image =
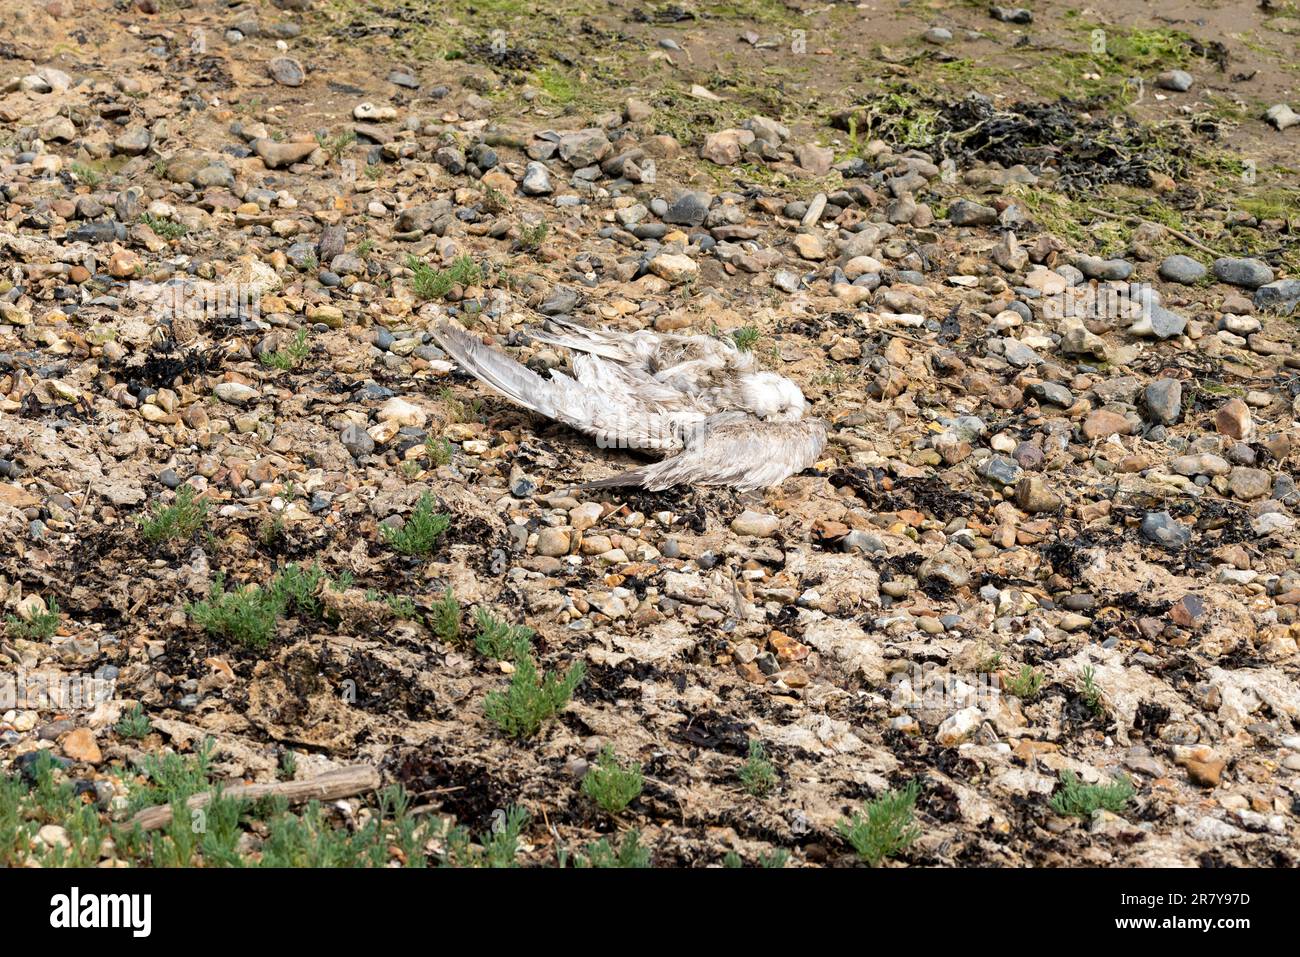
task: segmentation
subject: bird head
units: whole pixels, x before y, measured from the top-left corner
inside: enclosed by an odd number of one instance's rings
[[[805,407],[805,400],[799,388],[790,380],[771,372],[758,372],[743,377],[740,385],[745,408],[752,414],[765,421],[798,421],[802,417]]]

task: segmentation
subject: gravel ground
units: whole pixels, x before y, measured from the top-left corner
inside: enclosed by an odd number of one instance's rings
[[[1295,528],[1300,203],[1295,174],[1295,6],[1237,12],[1233,36],[1218,31],[1226,12],[1189,3],[1116,4],[1105,14],[1037,4],[1033,17],[963,3],[816,8],[765,0],[719,7],[564,2],[535,14],[518,4],[0,0],[0,573],[0,767],[32,832],[0,830],[0,863],[47,862],[82,826],[21,797],[38,756],[105,827],[213,782],[289,787],[348,769],[372,768],[321,812],[339,835],[390,817],[373,788],[401,785],[416,817],[481,834],[460,859],[432,829],[372,862],[491,859],[491,830],[518,838],[507,859],[536,866],[633,832],[654,866],[1296,866],[1300,810],[1300,536]],[[427,333],[446,317],[535,369],[564,369],[568,356],[529,337],[550,315],[605,328],[728,336],[800,386],[832,436],[817,466],[762,494],[710,489],[572,491],[640,461],[510,405],[462,373]],[[502,718],[534,669],[574,680],[525,728]],[[199,783],[168,792],[150,755],[195,757],[211,739]],[[878,855],[846,832],[863,806],[906,831]],[[616,811],[596,795],[611,752],[640,790]],[[239,855],[269,860],[275,834],[257,810],[239,825]],[[148,863],[116,832],[82,862]]]

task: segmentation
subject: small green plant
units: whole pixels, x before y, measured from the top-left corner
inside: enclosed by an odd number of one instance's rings
[[[70,170],[79,182],[93,189],[97,187],[101,183],[103,178],[100,172],[89,166],[82,163],[75,162],[70,165]]]
[[[286,748],[281,753],[279,763],[277,770],[277,776],[280,780],[289,781],[295,778],[298,766],[296,753],[291,749]]]
[[[138,702],[131,710],[122,714],[115,726],[115,730],[121,737],[138,740],[147,736],[152,730],[152,723]]]
[[[1060,773],[1061,789],[1050,799],[1050,806],[1058,815],[1090,818],[1097,809],[1104,809],[1117,814],[1122,812],[1136,791],[1128,777],[1122,776],[1108,784],[1087,785],[1073,772],[1066,770]]]
[[[440,640],[454,645],[460,641],[461,617],[461,609],[449,586],[441,600],[433,603],[428,618],[430,627]]]
[[[189,616],[210,634],[231,639],[242,645],[256,649],[265,648],[269,643],[284,605],[284,597],[272,586],[261,588],[252,585],[226,592],[224,573],[217,573],[208,600],[186,605]]]
[[[139,221],[150,228],[159,237],[170,240],[182,238],[188,234],[188,227],[181,223],[157,217],[144,213],[139,217]]]
[[[761,337],[758,329],[752,326],[748,326],[732,331],[732,337],[738,349],[748,352],[752,350]]]
[[[367,238],[358,243],[355,249],[355,255],[361,259],[365,259],[373,252],[375,245],[373,240]]]
[[[425,452],[431,466],[438,467],[449,464],[453,457],[453,448],[449,439],[430,436],[425,440]]]
[[[481,401],[477,398],[466,403],[455,396],[451,389],[444,387],[438,391],[438,399],[444,406],[451,421],[459,423],[481,420],[482,415],[482,408]]]
[[[841,819],[836,829],[849,843],[864,862],[873,867],[877,866],[884,860],[904,850],[918,839],[921,832],[915,821],[914,807],[920,788],[915,781],[903,789],[889,792],[864,805],[863,812],[855,812],[851,818]]]
[[[549,232],[549,225],[543,221],[533,223],[527,223],[520,226],[519,233],[519,243],[521,248],[530,252],[535,252],[541,247]]]
[[[433,552],[441,535],[449,528],[450,520],[447,515],[435,512],[435,499],[431,493],[424,492],[404,524],[399,529],[386,525],[381,527],[386,542],[396,551],[404,555],[427,555]]]
[[[497,660],[514,661],[530,654],[532,649],[532,639],[535,633],[532,629],[522,625],[514,625],[497,618],[484,608],[478,608],[475,612],[476,635],[473,642],[478,651],[486,657]]]
[[[605,837],[586,845],[584,852],[575,856],[575,866],[579,868],[633,868],[640,869],[650,867],[651,850],[640,845],[640,832],[636,829],[630,829],[624,833],[616,852]]]
[[[1095,681],[1095,669],[1091,666],[1086,666],[1082,673],[1079,692],[1088,708],[1099,718],[1106,714],[1101,690]]]
[[[326,575],[317,565],[305,566],[290,563],[272,581],[268,589],[280,600],[282,610],[292,609],[300,613],[313,617],[320,617],[322,610],[319,594],[321,584],[326,580]]]
[[[406,596],[394,595],[387,595],[383,599],[393,617],[402,620],[413,620],[417,613],[413,600]]]
[[[756,797],[765,796],[776,787],[777,777],[774,765],[768,760],[765,748],[761,741],[755,739],[749,742],[747,762],[740,769],[739,775],[742,785],[748,793]]]
[[[485,189],[482,205],[485,211],[493,213],[500,213],[509,209],[511,205],[509,198],[501,191],[488,185]]]
[[[412,255],[407,258],[407,267],[412,271],[412,289],[418,297],[425,300],[440,300],[446,297],[456,285],[463,287],[483,282],[483,273],[478,264],[468,256],[457,257],[446,269],[436,268]]]
[[[276,543],[284,538],[286,527],[283,515],[277,515],[273,518],[266,518],[259,524],[258,531],[259,541],[268,548],[273,547]]]
[[[337,162],[352,144],[357,141],[357,135],[353,130],[348,130],[331,137],[317,134],[317,141],[321,148]]]
[[[204,526],[209,510],[207,499],[202,499],[192,486],[186,484],[179,487],[173,502],[170,506],[156,505],[152,512],[138,520],[141,536],[150,543],[157,543],[176,540],[189,540]]]
[[[266,366],[283,371],[288,371],[298,367],[311,352],[311,346],[308,341],[309,330],[305,327],[299,329],[292,340],[273,352],[263,352],[260,356],[261,362]]]
[[[534,736],[546,721],[561,711],[585,676],[585,663],[578,661],[573,663],[562,679],[549,672],[539,679],[536,665],[530,656],[523,656],[515,662],[515,669],[508,691],[490,693],[485,700],[485,712],[488,718],[510,737],[521,739]]]
[[[463,828],[458,827],[449,830],[443,836],[445,848],[441,856],[443,866],[459,867],[510,868],[516,867],[520,836],[529,819],[528,813],[520,808],[512,806],[506,809],[499,823],[487,834],[480,837],[478,847],[472,846],[469,833]]]
[[[625,764],[620,761],[610,746],[606,746],[600,753],[594,766],[589,769],[582,781],[582,791],[608,813],[617,814],[626,808],[642,791],[643,779],[640,764],[630,763]]]
[[[1008,693],[1025,701],[1032,700],[1040,691],[1044,681],[1044,675],[1039,671],[1025,664],[1016,675],[1008,679],[1006,683],[1006,689]]]
[[[43,641],[53,636],[57,631],[60,619],[60,608],[55,598],[50,598],[46,603],[45,611],[36,611],[26,618],[11,614],[6,616],[6,633],[12,637],[38,641]]]

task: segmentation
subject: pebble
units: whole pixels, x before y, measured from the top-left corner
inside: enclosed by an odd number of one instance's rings
[[[763,538],[773,537],[779,529],[780,523],[776,515],[755,512],[747,509],[731,521],[731,530],[739,535]]]
[[[1191,257],[1184,255],[1172,255],[1162,260],[1158,270],[1159,277],[1167,281],[1190,285],[1196,283],[1206,275],[1207,271],[1203,265]]]
[[[1243,288],[1254,290],[1274,281],[1274,272],[1268,265],[1256,259],[1244,258],[1219,258],[1213,264],[1213,273],[1220,281]]]

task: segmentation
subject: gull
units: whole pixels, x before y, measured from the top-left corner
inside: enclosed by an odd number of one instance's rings
[[[754,357],[730,340],[701,335],[671,335],[644,330],[629,333],[591,328],[552,317],[552,330],[530,330],[531,338],[572,352],[572,376],[553,369],[546,379],[452,323],[440,320],[431,330],[434,339],[469,374],[518,405],[593,437],[601,448],[635,449],[666,456],[660,461],[580,486],[584,488],[635,486],[658,492],[676,485],[728,486],[744,492],[771,487],[814,464],[827,441],[826,422],[805,416],[806,402],[798,386],[788,378],[760,369]]]

